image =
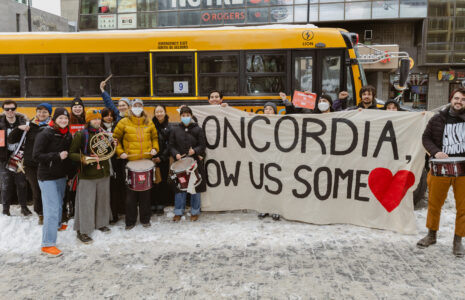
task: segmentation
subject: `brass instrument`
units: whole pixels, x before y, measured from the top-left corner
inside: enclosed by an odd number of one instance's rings
[[[89,164],[110,159],[116,151],[116,146],[114,145],[114,141],[111,134],[106,132],[101,132],[96,134],[90,139],[89,146],[90,151],[94,156],[86,156],[85,159],[88,164]]]

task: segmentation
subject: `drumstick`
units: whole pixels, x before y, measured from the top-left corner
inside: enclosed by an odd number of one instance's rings
[[[133,155],[128,155],[128,157],[138,156],[141,155],[141,154],[131,154]],[[144,152],[143,154],[142,152],[142,155],[149,155],[152,153],[148,152]]]
[[[107,82],[107,81],[111,79],[113,75],[111,73],[104,81],[105,85]]]

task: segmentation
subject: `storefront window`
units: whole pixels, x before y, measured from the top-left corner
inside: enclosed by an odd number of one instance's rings
[[[448,0],[429,0],[428,16],[432,17],[439,16],[439,17],[446,16],[454,16],[454,4],[452,1]]]
[[[138,0],[137,3],[137,10],[140,11],[156,11],[156,0]]]
[[[98,12],[101,14],[113,14],[117,12],[116,1],[117,0],[99,0],[98,3]]]

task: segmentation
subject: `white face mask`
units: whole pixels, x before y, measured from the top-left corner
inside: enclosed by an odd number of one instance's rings
[[[318,109],[322,112],[324,112],[328,110],[329,108],[329,103],[325,102],[321,102],[319,103],[318,104]]]
[[[141,107],[132,107],[131,110],[134,115],[138,117],[142,114],[143,110],[143,108]]]

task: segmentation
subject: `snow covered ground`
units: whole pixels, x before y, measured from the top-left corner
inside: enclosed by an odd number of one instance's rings
[[[18,207],[12,210],[13,217],[0,216],[0,299],[216,299],[221,298],[264,299],[465,299],[465,259],[457,259],[451,254],[455,212],[454,202],[451,193],[443,210],[438,244],[422,251],[414,246],[417,240],[426,233],[425,224],[426,208],[416,211],[419,235],[412,236],[348,225],[334,225],[322,226],[286,221],[258,220],[255,212],[203,213],[199,221],[194,223],[184,220],[177,224],[171,222],[172,210],[168,209],[163,217],[152,217],[152,227],[147,229],[138,226],[130,231],[125,231],[123,219],[108,234],[94,232],[94,244],[84,245],[78,241],[72,228],[58,234],[58,247],[64,251],[63,257],[52,259],[40,256],[41,229],[35,217],[21,217]]]

